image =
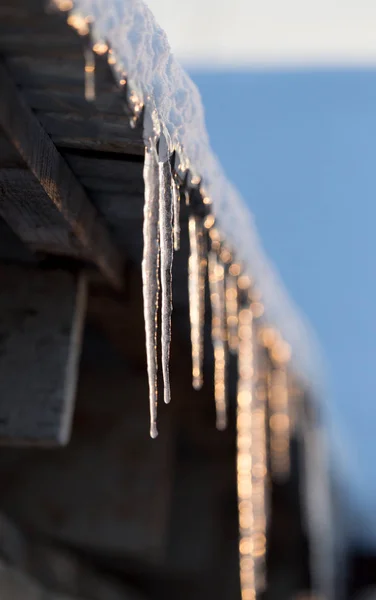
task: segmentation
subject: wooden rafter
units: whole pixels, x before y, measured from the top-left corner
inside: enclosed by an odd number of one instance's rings
[[[95,208],[87,197],[85,192],[56,148],[54,144],[17,89],[3,64],[0,64],[0,125],[9,140],[16,149],[39,184],[52,206],[57,209],[82,248],[84,254],[97,265],[105,277],[116,287],[122,287],[122,260],[117,250],[110,239],[108,232]]]

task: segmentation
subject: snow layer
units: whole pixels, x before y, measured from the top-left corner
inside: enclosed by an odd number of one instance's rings
[[[313,350],[314,337],[294,306],[290,302],[278,277],[265,256],[260,244],[251,213],[234,187],[226,178],[217,159],[211,150],[204,120],[204,111],[198,90],[171,52],[166,35],[143,0],[75,0],[73,12],[82,17],[91,17],[94,41],[108,41],[116,57],[119,79],[126,75],[129,85],[145,106],[146,116],[145,122],[157,124],[169,140],[171,150],[175,148],[184,156],[192,172],[202,177],[206,193],[212,200],[217,224],[227,243],[234,251],[237,260],[241,261],[261,292],[268,321],[277,327],[292,347],[293,358],[301,374],[310,382],[318,380],[318,353]],[[144,134],[149,137],[150,130]],[[60,0],[54,0],[58,6]],[[230,119],[232,107],[229,107]]]

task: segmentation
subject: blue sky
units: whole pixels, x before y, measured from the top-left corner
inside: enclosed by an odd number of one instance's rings
[[[219,157],[228,176],[240,190],[252,211],[266,251],[278,269],[291,296],[307,315],[319,338],[327,367],[328,383],[328,401],[340,435],[355,471],[356,496],[370,512],[376,499],[376,480],[373,463],[376,458],[376,280],[376,70],[306,71],[226,72],[190,72],[200,90],[206,112],[207,125],[213,148]]]

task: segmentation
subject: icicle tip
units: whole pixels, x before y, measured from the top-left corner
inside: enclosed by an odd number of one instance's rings
[[[156,423],[154,422],[152,422],[150,426],[150,436],[153,440],[154,439],[158,436],[158,432]]]
[[[203,386],[203,382],[202,378],[193,378],[192,383],[192,387],[197,391],[201,390],[202,386]]]
[[[222,418],[218,418],[216,422],[216,426],[217,430],[222,431],[223,431],[227,429],[227,419],[224,417],[220,417]]]
[[[169,404],[171,400],[171,396],[170,385],[168,381],[168,385],[164,390],[164,402],[165,404]]]

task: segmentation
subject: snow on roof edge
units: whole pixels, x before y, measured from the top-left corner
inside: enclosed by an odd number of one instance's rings
[[[323,372],[317,340],[310,327],[289,298],[275,270],[265,256],[250,211],[236,189],[226,178],[218,161],[211,148],[205,125],[204,110],[198,89],[172,54],[166,35],[143,0],[74,0],[74,7],[70,13],[75,13],[79,17],[90,17],[94,40],[108,42],[116,58],[116,69],[120,80],[125,74],[129,84],[141,98],[147,112],[157,118],[170,139],[171,149],[182,151],[189,161],[190,169],[202,177],[206,193],[213,200],[212,208],[221,233],[261,292],[269,323],[278,328],[283,337],[291,345],[293,360],[298,372],[310,387],[317,388],[322,386]],[[58,7],[59,0],[53,0]]]

